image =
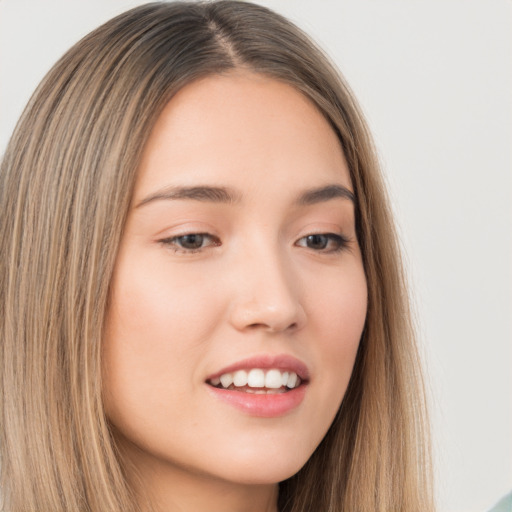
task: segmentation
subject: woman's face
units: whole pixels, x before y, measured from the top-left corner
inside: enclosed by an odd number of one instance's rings
[[[141,162],[132,205],[116,264],[104,346],[104,398],[106,410],[120,443],[141,471],[211,478],[246,484],[270,484],[288,478],[302,467],[326,433],[342,401],[351,374],[366,314],[367,290],[361,255],[356,237],[352,186],[344,156],[334,131],[309,100],[289,86],[261,75],[240,72],[198,80],[182,89],[165,108],[152,131]]]

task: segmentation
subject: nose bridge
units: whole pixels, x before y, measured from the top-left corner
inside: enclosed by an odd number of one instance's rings
[[[258,327],[264,329],[277,332],[301,327],[305,320],[305,314],[301,304],[298,284],[294,277],[291,262],[287,261],[287,254],[285,249],[280,247],[278,243],[270,243],[267,239],[266,243],[257,243],[257,249],[244,250],[237,263],[239,267],[237,290],[232,311],[232,321],[238,329],[254,328]]]

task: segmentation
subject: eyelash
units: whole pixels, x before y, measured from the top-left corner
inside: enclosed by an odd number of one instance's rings
[[[221,241],[216,237],[207,233],[187,233],[185,234],[171,237],[160,240],[160,243],[170,248],[176,253],[191,254],[197,253],[207,248],[221,245]],[[300,238],[295,244],[296,246],[308,248],[316,252],[328,254],[333,254],[338,253],[346,249],[349,243],[349,239],[342,235],[331,233],[314,233]],[[182,246],[183,240],[188,237],[201,237],[201,242],[205,239],[210,239],[211,241],[208,245],[195,248],[187,248]],[[313,241],[317,237],[324,237],[325,247],[318,249],[312,248],[298,243],[306,239],[306,245],[308,240]],[[335,246],[327,250],[329,244]]]
[[[307,235],[298,240],[295,245],[303,247],[303,246],[298,244],[300,241],[322,237],[325,237],[326,241],[326,247],[330,244],[335,246],[329,249],[324,248],[320,249],[313,249],[310,247],[305,246],[305,247],[313,250],[316,252],[320,252],[328,254],[333,254],[338,253],[342,251],[348,247],[349,241],[345,236],[337,234],[331,233],[312,233],[314,234]]]
[[[185,234],[176,236],[160,240],[161,243],[167,246],[173,250],[177,253],[192,254],[199,252],[211,246],[217,246],[221,245],[220,240],[216,237],[207,233],[187,233]],[[206,246],[202,246],[197,248],[187,248],[180,246],[179,239],[184,239],[187,237],[201,237],[212,240],[212,242]]]

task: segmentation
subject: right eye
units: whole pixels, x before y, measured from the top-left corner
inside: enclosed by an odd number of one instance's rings
[[[220,240],[212,235],[205,233],[188,233],[186,234],[172,237],[160,240],[160,242],[177,252],[186,253],[195,253],[212,246],[216,246],[220,245]]]

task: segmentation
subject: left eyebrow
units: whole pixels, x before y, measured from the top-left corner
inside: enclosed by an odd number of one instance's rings
[[[327,201],[338,198],[346,199],[350,201],[355,205],[356,200],[355,199],[354,193],[344,186],[336,184],[333,184],[309,190],[308,190],[301,194],[296,201],[296,204],[303,206],[307,206]]]

